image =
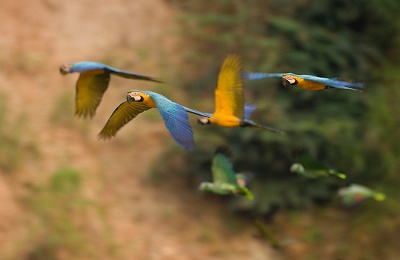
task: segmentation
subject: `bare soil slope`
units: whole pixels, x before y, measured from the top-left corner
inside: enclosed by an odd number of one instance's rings
[[[11,170],[1,170],[0,179],[0,259],[38,259],[38,251],[49,252],[48,246],[56,245],[54,256],[59,259],[277,259],[277,255],[265,244],[254,238],[255,230],[242,231],[240,221],[233,229],[228,226],[224,218],[229,216],[225,211],[218,208],[220,204],[207,201],[186,188],[179,182],[158,186],[148,180],[150,175],[149,170],[156,158],[161,155],[166,144],[175,146],[156,110],[137,118],[134,123],[123,128],[115,139],[105,142],[98,140],[97,134],[113,110],[125,97],[126,90],[134,88],[160,91],[167,95],[167,86],[161,86],[151,83],[114,78],[93,120],[73,118],[74,86],[78,75],[74,74],[63,77],[58,72],[59,65],[67,61],[94,60],[107,63],[115,67],[172,80],[176,69],[182,68],[178,53],[183,41],[175,36],[177,12],[163,0],[119,0],[113,1],[99,0],[71,1],[37,0],[27,2],[3,0],[0,9],[0,92],[6,107],[6,123],[1,128],[13,128],[14,134],[21,144],[18,165]],[[54,227],[28,206],[28,201],[35,194],[32,187],[42,187],[47,184],[52,174],[62,167],[73,168],[81,174],[82,190],[78,195],[96,206],[75,208],[66,216],[74,222],[82,238],[80,243],[48,241],[44,230]],[[1,149],[1,153],[12,152]]]

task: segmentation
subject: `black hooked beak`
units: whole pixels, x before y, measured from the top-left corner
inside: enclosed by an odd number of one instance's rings
[[[127,102],[130,103],[133,101],[135,101],[133,97],[130,96],[130,93],[128,93],[126,99]]]
[[[70,69],[71,69],[71,66],[68,64],[64,64],[60,66],[59,69],[60,73],[63,75],[64,75],[68,74]]]

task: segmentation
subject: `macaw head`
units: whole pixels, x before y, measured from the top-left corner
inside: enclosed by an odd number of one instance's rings
[[[133,102],[143,102],[144,98],[142,93],[135,91],[131,91],[133,92],[128,92],[127,97],[127,101],[128,103]]]
[[[205,117],[198,117],[198,121],[197,119],[198,124],[204,125],[209,124],[210,124],[209,118]]]
[[[294,76],[287,74],[286,74],[282,76],[282,82],[285,87],[288,87],[293,85],[297,85],[298,83],[298,82]]]
[[[71,63],[65,63],[61,65],[59,69],[60,73],[63,75],[65,75],[71,72],[71,69],[73,64]]]

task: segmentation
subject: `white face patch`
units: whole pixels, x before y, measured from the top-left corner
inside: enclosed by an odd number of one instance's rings
[[[286,81],[291,85],[292,85],[296,84],[296,80],[293,76],[289,75],[284,75],[282,78]]]
[[[139,94],[138,92],[131,92],[129,93],[128,94],[128,95],[132,100],[137,102],[142,100],[142,98]]]

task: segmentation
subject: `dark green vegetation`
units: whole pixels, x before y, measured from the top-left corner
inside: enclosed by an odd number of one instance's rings
[[[368,205],[371,209],[358,213],[362,219],[371,218],[373,223],[382,221],[392,214],[400,214],[400,208],[391,202],[399,200],[398,187],[400,180],[400,110],[399,102],[400,96],[400,21],[398,17],[400,2],[396,0],[372,1],[347,1],[341,0],[319,1],[219,1],[210,6],[188,0],[185,4],[172,1],[187,13],[182,18],[183,33],[193,39],[195,49],[189,49],[188,59],[196,66],[215,65],[188,82],[183,82],[195,100],[203,110],[213,111],[209,101],[213,93],[220,64],[227,53],[236,53],[242,58],[245,69],[266,72],[289,72],[355,80],[365,83],[365,91],[361,93],[333,90],[310,92],[294,88],[284,88],[279,80],[265,80],[246,83],[246,99],[259,107],[253,118],[258,121],[288,132],[284,137],[266,132],[247,129],[224,129],[212,126],[196,128],[196,143],[201,144],[195,153],[186,154],[186,168],[178,171],[189,172],[192,177],[202,180],[209,178],[211,155],[218,144],[228,145],[233,151],[235,171],[250,170],[256,175],[249,187],[255,196],[254,203],[248,204],[234,203],[238,209],[256,215],[269,215],[277,209],[291,208],[304,208],[318,202],[330,202],[335,199],[338,188],[352,182],[360,183],[386,193],[388,199],[378,206],[373,202]],[[290,173],[289,169],[293,161],[293,150],[306,149],[311,155],[330,167],[347,174],[347,180],[332,178],[312,180]],[[378,225],[367,229],[371,233],[370,244],[377,243],[382,247],[382,233],[385,227]],[[375,256],[387,251],[378,249],[370,253],[366,251],[364,257]],[[392,220],[391,227],[400,228],[399,220]],[[208,53],[201,56],[195,53]]]

